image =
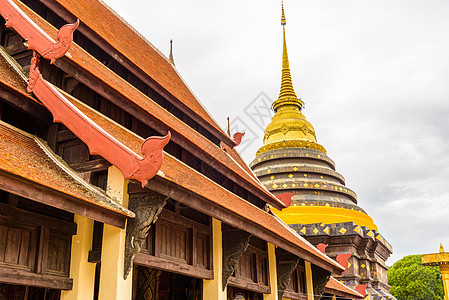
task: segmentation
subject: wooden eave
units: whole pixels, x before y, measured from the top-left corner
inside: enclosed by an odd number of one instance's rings
[[[45,145],[39,139],[3,122],[0,122],[0,189],[32,200],[118,227],[124,228],[126,219],[130,217],[134,217],[134,213],[122,207],[96,188],[84,181],[75,174],[68,171],[67,166],[63,166],[63,162],[58,162],[44,151]]]
[[[327,284],[326,284],[324,292],[330,294],[340,297],[342,297],[350,299],[364,299],[364,296],[351,288],[340,282],[338,280],[331,276]]]
[[[78,2],[61,0],[42,0],[40,1],[70,24],[80,18],[82,24],[78,30],[98,45],[102,49],[149,86],[221,140],[230,146],[234,143],[222,130],[210,116],[179,75],[173,65],[149,42],[138,33],[125,21],[101,1],[84,1]],[[127,43],[123,43],[122,36],[127,36]],[[101,20],[96,16],[101,15]]]
[[[59,59],[54,63],[60,68],[98,93],[140,120],[161,132],[171,131],[173,141],[193,153],[198,154],[200,158],[226,176],[269,204],[280,210],[286,208],[284,204],[267,190],[245,165],[241,159],[232,158],[216,145],[163,108],[112,71],[99,62],[77,44],[73,43],[70,49],[71,59],[66,56]],[[54,27],[21,2],[17,0],[13,0],[26,15],[51,37],[55,38],[57,31]],[[239,157],[235,150],[231,150],[231,156]]]

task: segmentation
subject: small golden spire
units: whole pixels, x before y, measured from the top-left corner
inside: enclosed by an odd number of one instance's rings
[[[175,65],[173,57],[172,44],[173,42],[171,38],[170,43],[170,47],[169,62],[174,65]]]
[[[442,253],[446,252],[445,251],[443,247],[442,243],[440,243],[440,248],[439,252]]]

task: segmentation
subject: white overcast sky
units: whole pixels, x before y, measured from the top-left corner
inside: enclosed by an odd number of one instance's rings
[[[345,177],[347,186],[357,192],[359,204],[372,216],[380,231],[394,247],[394,252],[387,265],[409,254],[438,252],[440,241],[449,248],[449,0],[285,0],[287,42],[294,87],[297,93],[306,103],[305,115],[315,128],[318,142],[326,148],[330,157],[336,162],[337,171]],[[108,4],[168,57],[170,39],[174,39],[174,59],[178,70],[195,94],[221,126],[225,126],[227,115],[240,129],[247,130],[250,141],[240,153],[249,164],[262,142],[263,132],[243,110],[253,108],[268,98],[275,101],[279,93],[281,69],[282,35],[279,0],[214,1],[194,0],[106,0]],[[266,96],[258,97],[262,91]]]

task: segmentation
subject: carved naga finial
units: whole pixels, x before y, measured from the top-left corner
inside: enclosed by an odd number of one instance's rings
[[[234,143],[235,143],[234,147],[239,146],[241,142],[243,137],[245,134],[245,132],[236,132],[233,136]]]
[[[61,27],[57,34],[58,42],[51,45],[51,46],[46,52],[42,53],[42,56],[47,59],[50,59],[50,63],[53,64],[56,59],[64,56],[70,47],[72,43],[73,39],[73,34],[79,25],[80,21],[77,19],[76,23],[71,24],[67,24]]]
[[[13,28],[26,42],[28,49],[38,52],[43,57],[52,63],[57,59],[65,55],[72,44],[73,38],[73,33],[79,25],[79,20],[72,24],[68,24],[61,27],[57,35],[58,42],[56,42],[30,19],[15,3],[10,0],[0,0],[0,13],[6,21],[6,28]]]
[[[136,179],[142,183],[142,187],[145,187],[149,179],[156,175],[162,165],[163,157],[163,148],[167,145],[170,140],[171,136],[170,131],[166,136],[162,137],[155,136],[147,138],[143,143],[141,147],[141,152],[144,158],[136,161],[139,167],[136,173],[131,176],[132,179]]]
[[[328,246],[328,244],[320,243],[316,246],[319,251],[325,254],[325,250]]]
[[[356,291],[362,295],[364,298],[366,295],[366,290],[367,284],[363,284],[365,285],[359,285],[356,287]]]
[[[348,260],[352,255],[352,253],[341,253],[337,255],[336,259],[339,264],[345,268],[345,271],[348,268],[349,264]]]
[[[286,208],[290,206],[292,201],[291,198],[296,194],[294,193],[290,193],[286,192],[286,193],[276,195],[277,198],[285,204]]]

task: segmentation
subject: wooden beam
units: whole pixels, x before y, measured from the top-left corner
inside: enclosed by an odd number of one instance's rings
[[[95,172],[107,170],[111,165],[111,163],[110,163],[103,158],[99,158],[97,159],[96,159],[84,162],[81,162],[69,164],[70,167],[76,171],[81,173],[86,172]]]
[[[125,228],[125,222],[127,217],[118,213],[96,205],[89,203],[38,184],[24,179],[11,174],[0,171],[0,189],[20,196],[29,199],[54,207],[74,213],[82,216],[121,228]]]
[[[134,259],[134,264],[149,267],[156,268],[162,270],[176,273],[188,276],[205,279],[213,279],[213,272],[214,271],[196,267],[180,262],[173,260],[162,258],[155,257],[147,254],[142,253],[138,253]]]
[[[228,281],[228,285],[259,293],[262,293],[267,294],[271,293],[271,290],[269,286],[264,285],[254,282],[240,278],[232,277],[230,277]]]
[[[45,107],[34,101],[22,94],[16,92],[11,89],[0,82],[0,97],[4,100],[9,104],[31,115],[40,121],[46,124],[51,124],[53,119],[51,114]]]
[[[28,271],[15,269],[12,268],[0,267],[0,282],[8,284],[22,285],[39,287],[64,290],[68,290],[72,289],[73,284],[73,280],[69,278],[57,276],[32,273]]]
[[[283,239],[275,233],[268,230],[261,225],[241,216],[231,212],[224,207],[210,201],[190,191],[178,186],[167,180],[156,176],[146,184],[148,188],[170,197],[175,200],[199,211],[205,214],[220,220],[225,223],[248,232],[289,252],[296,255],[305,260],[309,261],[319,267],[339,275],[341,272],[339,268],[333,266],[329,263],[325,262],[306,250],[301,248],[289,241]]]

